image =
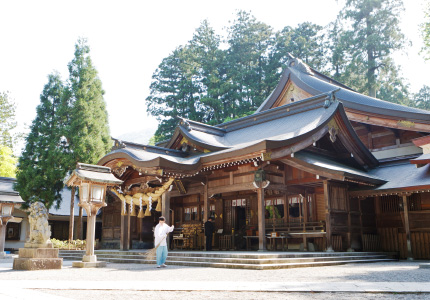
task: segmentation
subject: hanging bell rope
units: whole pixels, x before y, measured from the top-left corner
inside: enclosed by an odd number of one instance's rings
[[[143,201],[142,197],[140,197],[139,202],[139,211],[138,218],[144,218],[143,205]]]

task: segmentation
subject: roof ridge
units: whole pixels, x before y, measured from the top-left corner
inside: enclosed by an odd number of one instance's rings
[[[228,132],[240,129],[244,125],[248,125],[249,120],[257,121],[260,117],[260,122],[253,123],[252,125],[259,124],[268,121],[262,118],[264,117],[271,116],[284,113],[288,114],[299,113],[305,110],[311,110],[317,108],[317,104],[330,99],[333,94],[339,90],[337,89],[332,91],[316,95],[299,101],[286,104],[282,106],[254,113],[254,114],[216,125],[218,127],[224,126],[224,129]],[[309,105],[309,102],[315,101],[314,105]],[[235,129],[229,130],[231,126]],[[241,126],[240,123],[246,123]],[[296,109],[292,112],[291,109]],[[232,126],[236,125],[235,127]]]

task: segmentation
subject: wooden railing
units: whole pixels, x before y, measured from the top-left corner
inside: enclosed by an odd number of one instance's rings
[[[283,221],[285,220],[274,219],[276,220],[271,219],[270,220],[266,220],[266,231],[273,231],[273,227],[277,233],[277,231],[288,232],[307,232],[309,231],[314,232],[318,231],[319,232],[325,232],[325,223],[324,221],[312,222],[293,222],[287,223]],[[275,223],[272,222],[275,221]]]

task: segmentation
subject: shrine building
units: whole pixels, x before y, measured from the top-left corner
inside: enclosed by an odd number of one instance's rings
[[[204,124],[181,118],[171,139],[154,146],[116,140],[113,150],[99,161],[99,165],[109,166],[116,177],[125,182],[122,186],[108,194],[108,206],[102,209],[102,245],[106,248],[136,249],[153,247],[152,229],[161,214],[176,228],[170,246],[175,248],[204,249],[203,224],[210,216],[214,218],[215,226],[214,249],[257,250],[372,251],[398,252],[401,258],[430,259],[430,130],[430,112],[384,101],[363,95],[309,67],[299,59],[291,58],[276,88],[254,114],[214,126]]]

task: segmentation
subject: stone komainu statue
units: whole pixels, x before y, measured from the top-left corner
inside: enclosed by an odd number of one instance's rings
[[[48,211],[44,205],[40,202],[35,202],[30,205],[29,212],[30,234],[29,243],[40,244],[44,244],[48,243],[51,235],[51,231],[50,227],[48,223]]]

